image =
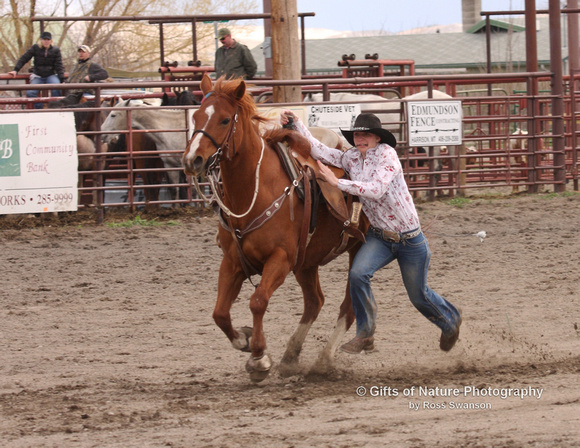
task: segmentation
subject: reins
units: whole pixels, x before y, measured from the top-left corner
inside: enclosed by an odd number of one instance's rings
[[[256,167],[254,196],[247,211],[241,214],[237,214],[231,211],[224,203],[219,185],[221,172],[219,164],[223,155],[223,148],[229,148],[230,140],[232,144],[232,158],[236,155],[235,146],[235,134],[239,116],[239,106],[237,106],[236,111],[232,119],[231,125],[221,145],[207,132],[201,128],[194,131],[190,140],[190,144],[196,134],[200,133],[210,140],[217,150],[215,154],[211,156],[206,172],[213,194],[211,198],[207,198],[202,192],[196,179],[194,176],[194,182],[197,192],[204,201],[209,202],[213,200],[218,204],[220,208],[227,216],[237,218],[242,218],[248,215],[254,206],[256,201],[259,189],[259,172],[265,150],[264,138],[260,138],[262,144],[260,156]],[[213,92],[211,92],[204,97],[205,100]]]
[[[210,184],[213,195],[208,198],[203,192],[198,182],[197,178],[193,175],[193,182],[200,197],[206,202],[210,203],[214,201],[218,204],[221,210],[228,216],[239,218],[245,217],[253,208],[257,199],[259,188],[259,183],[260,169],[265,150],[265,143],[263,138],[260,138],[261,142],[261,148],[260,157],[257,164],[255,172],[255,183],[254,194],[250,205],[247,211],[241,214],[237,214],[231,211],[223,202],[220,184],[221,171],[219,164],[223,153],[222,146],[218,145],[214,138],[204,130],[197,130],[193,133],[191,141],[196,133],[201,133],[210,139],[217,149],[216,153],[211,157],[213,158],[208,165],[206,172],[206,176]],[[232,138],[234,133],[230,132]]]
[[[214,198],[223,212],[230,217],[239,218],[246,217],[254,207],[256,201],[259,189],[259,172],[265,150],[264,138],[260,138],[262,144],[260,156],[256,167],[255,178],[255,186],[253,199],[247,211],[241,214],[234,214],[224,203],[218,193],[214,194]],[[211,174],[218,174],[217,176],[210,174],[208,170],[208,179],[212,189],[215,192],[219,191],[219,179],[219,166],[213,170]]]

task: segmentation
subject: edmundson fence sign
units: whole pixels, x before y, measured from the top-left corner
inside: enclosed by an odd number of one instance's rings
[[[414,101],[408,103],[407,111],[408,127],[408,136],[409,146],[414,147],[425,146],[458,145],[462,144],[462,108],[461,101]]]
[[[0,114],[0,214],[31,213],[77,210],[78,198],[78,163],[74,117],[72,112],[53,112],[34,114]]]

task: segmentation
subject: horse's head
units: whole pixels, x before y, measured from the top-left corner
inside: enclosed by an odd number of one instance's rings
[[[253,127],[252,119],[258,119],[256,106],[251,95],[246,92],[246,83],[241,79],[226,81],[220,78],[214,86],[208,75],[204,75],[200,85],[204,98],[200,107],[193,115],[194,132],[188,144],[183,157],[183,162],[186,174],[200,175],[213,164],[218,163],[223,156],[230,161],[240,149],[242,140],[249,131],[248,127]]]
[[[128,130],[127,119],[127,112],[126,108],[137,106],[147,106],[142,99],[128,99],[126,100],[121,100],[117,102],[108,114],[101,127],[102,131]],[[103,134],[103,141],[109,142],[117,137],[115,134]]]
[[[111,110],[101,126],[101,131],[127,130],[127,111],[122,109],[123,107],[127,107],[130,100],[121,100],[111,108]],[[103,134],[103,141],[109,142],[117,136],[109,134]]]

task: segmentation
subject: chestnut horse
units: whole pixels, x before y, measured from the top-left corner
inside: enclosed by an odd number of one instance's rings
[[[309,157],[310,147],[308,141],[294,131],[279,128],[264,131],[262,136],[259,126],[267,120],[259,115],[252,96],[246,90],[246,83],[240,79],[228,81],[220,79],[214,84],[205,74],[200,85],[205,99],[194,115],[194,131],[183,158],[186,173],[194,176],[205,175],[217,179],[221,178],[221,187],[214,181],[214,197],[220,206],[221,218],[218,232],[219,244],[223,252],[219,273],[216,304],[213,314],[214,320],[236,349],[252,352],[246,366],[252,381],[261,381],[267,377],[273,363],[266,351],[266,339],[263,326],[263,320],[270,298],[291,271],[302,288],[304,304],[303,313],[298,327],[290,339],[280,365],[280,374],[291,374],[297,370],[299,354],[308,332],[323,306],[324,298],[319,279],[319,266],[333,258],[328,256],[341,244],[343,224],[336,219],[325,202],[321,201],[313,212],[318,214],[316,228],[304,236],[303,222],[310,214],[304,202],[298,198],[293,183],[284,170],[274,145],[284,139],[290,143],[292,150],[305,158]],[[314,366],[319,371],[329,367],[339,342],[354,321],[347,280],[346,295],[342,303],[336,328]],[[235,329],[232,324],[230,310],[240,291],[244,281],[257,273],[261,274],[261,279],[250,299],[250,309],[253,316],[253,328]],[[342,250],[348,250],[351,262],[360,245],[358,240],[350,239]],[[304,256],[300,255],[301,243],[305,251]]]

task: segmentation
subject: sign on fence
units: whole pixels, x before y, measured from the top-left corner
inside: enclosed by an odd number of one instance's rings
[[[329,105],[270,107],[260,107],[260,113],[267,118],[278,122],[282,111],[286,109],[290,110],[296,114],[308,127],[321,127],[331,129],[340,135],[340,129],[350,129],[361,109],[359,104],[327,104]]]
[[[450,145],[460,145],[462,142],[462,108],[461,101],[410,101],[407,105],[408,132],[409,132],[408,140],[411,147],[416,147]]]
[[[321,127],[331,129],[334,131],[339,132],[341,128],[349,130],[352,126],[357,115],[360,115],[360,104],[320,104],[322,105],[305,106],[307,118],[306,123],[308,127]]]
[[[8,114],[0,114],[0,214],[31,213],[77,210],[78,198],[78,163],[74,117],[73,112],[54,112],[50,113]]]

